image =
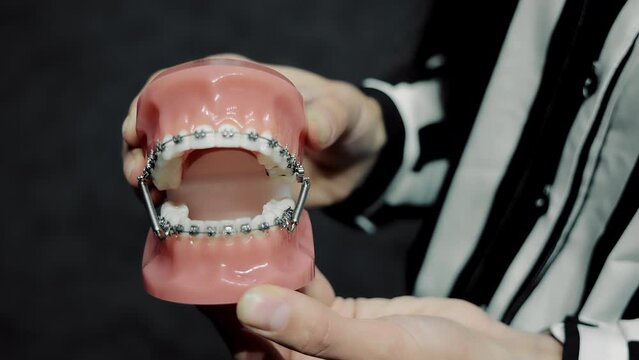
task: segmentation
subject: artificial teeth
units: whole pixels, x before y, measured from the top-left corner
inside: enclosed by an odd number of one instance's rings
[[[192,236],[205,235],[212,237],[219,235],[224,235],[228,236],[240,233],[244,234],[248,234],[255,231],[267,231],[270,227],[283,224],[288,212],[295,207],[295,202],[289,198],[281,200],[272,200],[266,203],[263,207],[262,213],[252,218],[244,217],[233,220],[210,221],[196,220],[192,220],[188,218],[189,212],[188,207],[182,204],[178,205],[170,201],[165,202],[161,208],[161,217],[172,229],[173,233],[178,234],[186,233]]]
[[[223,147],[240,147],[240,140],[238,134],[239,132],[237,128],[231,125],[226,124],[223,125],[217,130],[216,135],[218,142],[218,146]]]

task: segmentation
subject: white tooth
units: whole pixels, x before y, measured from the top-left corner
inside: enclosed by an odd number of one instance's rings
[[[280,214],[279,214],[274,211],[265,210],[263,213],[264,221],[268,223],[269,225],[273,225],[276,217],[280,217],[282,215]]]
[[[243,225],[247,225],[247,223],[250,227],[251,218],[247,217],[242,217],[244,218],[239,218],[235,220],[234,221],[233,225],[236,230],[237,233],[243,233],[242,228],[243,230]]]
[[[290,173],[283,169],[278,166],[275,166],[274,168],[267,170],[270,177],[284,177],[288,175]]]
[[[244,133],[241,135],[240,146],[245,149],[247,150],[254,151],[259,151],[260,147],[260,140],[259,138],[252,140],[249,138],[250,134],[254,134],[257,135],[257,131],[255,129],[249,128],[251,129],[245,129]]]
[[[287,207],[285,207],[285,205],[282,201],[278,201],[275,203],[274,210],[277,214],[282,214]]]
[[[188,215],[189,211],[187,206],[183,204],[179,205],[169,201],[167,201],[162,205],[161,210],[161,216],[165,218],[169,222],[173,225],[176,225],[182,222],[183,219],[188,219]]]
[[[181,179],[183,158],[179,157],[166,161],[160,157],[153,172],[153,182],[159,190],[176,189],[181,183]]]
[[[205,226],[204,225],[204,221],[198,220],[191,220],[190,227],[185,229],[186,231],[190,231],[191,229],[191,227],[196,226],[197,228],[196,232],[197,231],[199,233],[206,232]]]
[[[261,134],[261,136],[267,139],[259,139],[258,141],[260,146],[259,147],[259,152],[263,154],[269,156],[272,154],[273,150],[270,146],[268,140],[270,140],[273,138],[271,133],[268,131],[265,132]]]
[[[279,156],[278,162],[279,167],[283,170],[286,171],[290,170],[287,168],[288,164],[287,158],[283,156]],[[279,153],[277,154],[279,155]]]
[[[278,201],[276,200],[270,200],[265,204],[263,206],[263,213],[269,212],[276,212],[277,210],[277,205]]]
[[[271,174],[271,168],[266,168],[269,170],[269,174],[273,176],[279,176],[282,174],[290,174],[290,169],[287,168],[288,164],[286,157],[281,156],[280,153],[281,148],[277,148],[273,149],[273,151],[270,155],[270,161],[274,166],[279,168]]]
[[[266,222],[265,217],[264,215],[260,214],[251,219],[250,224],[251,228],[254,230],[260,229],[259,228],[260,224]]]
[[[215,234],[214,236],[220,235],[221,233],[221,223],[217,221],[204,221],[204,227],[202,230],[207,232],[208,233],[210,231],[209,227],[213,229],[214,229]]]
[[[192,220],[191,220],[188,218],[184,218],[179,221],[179,224],[183,226],[183,231],[187,233],[189,231]]]
[[[224,124],[218,128],[215,135],[216,141],[216,145],[219,147],[223,147],[234,148],[239,147],[240,143],[240,139],[241,135],[239,133],[238,129],[232,125]],[[232,136],[229,135],[232,134]]]
[[[160,155],[160,157],[166,160],[169,160],[173,158],[175,154],[174,144],[172,141],[172,137],[171,135],[167,135],[163,138],[162,142],[164,145],[164,149]]]
[[[281,199],[291,198],[291,190],[289,186],[283,185],[285,186],[281,186],[277,189],[275,190],[277,191],[274,197],[274,198]]]
[[[222,221],[219,221],[220,225],[218,230],[218,234],[220,234],[224,236],[228,235],[232,235],[237,233],[237,230],[234,225],[234,220],[221,220]],[[231,234],[227,234],[230,230]]]
[[[193,136],[185,136],[190,134],[186,130],[181,130],[177,135],[181,137],[181,141],[178,143],[173,142],[174,152],[173,158],[182,155],[186,150],[190,149],[191,141],[192,143]]]
[[[194,134],[191,138],[191,149],[204,149],[213,148],[215,145],[215,136],[211,133],[214,129],[208,125],[201,125],[194,128]],[[203,138],[198,138],[194,135],[198,132],[203,132],[204,136]]]
[[[277,200],[270,200],[270,201],[266,203],[263,207],[262,215],[263,215],[265,220],[263,221],[269,222],[267,223],[272,224],[274,223],[274,219],[281,216],[281,212],[277,209]]]
[[[265,155],[260,152],[256,156],[258,163],[265,167],[266,170],[268,171],[278,166],[277,165],[277,164],[273,162],[270,156],[266,155]]]
[[[294,209],[295,207],[295,203],[292,199],[288,198],[286,198],[280,201],[280,205],[282,210],[282,212],[287,209],[289,208]]]

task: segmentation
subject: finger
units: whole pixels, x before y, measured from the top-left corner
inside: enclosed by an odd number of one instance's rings
[[[407,348],[411,343],[404,338],[404,333],[396,323],[383,320],[361,320],[342,317],[320,302],[301,293],[269,285],[264,285],[250,289],[240,300],[237,309],[238,318],[243,324],[258,334],[296,351],[313,356],[336,359],[357,359],[402,358],[402,352],[412,350]]]
[[[229,305],[197,306],[198,310],[204,314],[214,325],[235,359],[239,360],[253,358],[278,360],[283,358],[278,350],[267,340],[247,330],[237,319],[236,314],[235,305]]]
[[[220,53],[222,54],[218,54],[207,56],[206,59],[233,59],[238,60],[251,61],[255,62],[255,61],[249,58],[239,54],[235,53]]]
[[[134,98],[130,104],[128,111],[122,126],[122,136],[129,148],[136,147],[140,147],[140,139],[137,133],[136,127],[137,121],[137,105],[139,98],[139,92]],[[145,87],[152,81],[161,73],[166,69],[160,69],[152,74],[147,80],[144,86]]]
[[[123,160],[123,170],[126,180],[134,189],[138,188],[138,178],[142,173],[146,163],[146,159],[141,148],[136,148],[135,149],[124,151]],[[165,193],[158,190],[153,186],[150,185],[151,197],[154,204],[159,204],[164,197]],[[136,191],[136,195],[141,199],[141,194]]]
[[[308,284],[300,290],[300,292],[317,300],[322,303],[326,305],[331,305],[335,299],[335,294],[334,290],[329,282],[326,278],[320,271],[316,266],[315,271],[315,276],[313,280]]]
[[[132,186],[137,187],[138,183],[137,177],[142,174],[146,161],[145,156],[142,149],[136,148],[125,152],[123,159],[123,171],[126,179],[128,183]]]
[[[306,113],[308,124],[308,146],[314,150],[322,150],[327,148],[334,144],[339,137],[343,134],[348,127],[349,115],[348,110],[343,101],[332,96],[328,96],[317,99],[306,106]]]
[[[136,127],[137,104],[139,95],[134,98],[129,107],[129,109],[122,126],[122,135],[123,139],[129,147],[136,147],[140,146],[140,139],[137,134]]]

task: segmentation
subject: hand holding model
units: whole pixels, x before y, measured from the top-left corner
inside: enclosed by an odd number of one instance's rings
[[[549,336],[517,331],[489,318],[480,308],[460,300],[407,297],[388,299],[345,299],[336,297],[328,281],[317,270],[315,280],[299,291],[272,285],[255,286],[243,294],[237,306],[206,306],[201,308],[220,330],[236,358],[303,359],[315,357],[337,359],[511,359],[561,359],[561,345]],[[292,81],[303,95],[308,125],[304,163],[306,174],[313,179],[313,189],[307,204],[318,206],[330,205],[344,199],[367,176],[386,140],[381,112],[378,104],[351,85],[327,79],[302,70],[286,67],[273,67]],[[137,186],[137,176],[143,171],[146,161],[142,140],[136,130],[136,98],[123,125],[124,148],[123,152],[125,176],[132,186]],[[163,195],[154,190],[153,199],[158,203]]]
[[[330,80],[308,71],[290,67],[268,65],[292,81],[303,97],[308,126],[308,132],[304,162],[305,170],[313,180],[313,189],[307,202],[308,206],[327,206],[343,200],[368,174],[386,140],[380,107],[375,100],[366,96],[354,86],[345,82]],[[137,187],[137,176],[142,172],[146,161],[139,135],[136,131],[136,113],[138,96],[132,102],[122,127],[124,143],[123,148],[123,164],[125,177],[132,186]],[[224,54],[210,58],[225,58],[246,59],[237,55]],[[153,191],[154,200],[158,202],[161,196],[158,192]],[[163,71],[157,71],[148,81],[152,80]]]
[[[549,336],[516,331],[488,317],[480,308],[461,300],[404,296],[391,299],[371,298],[347,299],[336,297],[330,284],[320,272],[316,270],[316,277],[311,283],[299,292],[269,285],[264,285],[250,289],[235,308],[203,307],[202,311],[216,324],[236,359],[260,359],[297,360],[322,358],[343,360],[364,359],[457,359],[461,360],[480,359],[494,360],[505,359],[561,359],[561,345]]]

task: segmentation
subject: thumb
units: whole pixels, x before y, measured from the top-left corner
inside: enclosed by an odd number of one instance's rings
[[[308,123],[308,144],[312,150],[322,150],[327,148],[334,144],[337,139],[344,133],[349,125],[349,111],[342,101],[332,96],[325,96],[312,101],[307,104],[305,110]]]
[[[296,351],[312,356],[335,359],[378,359],[401,358],[408,350],[406,345],[410,345],[403,336],[405,332],[394,322],[382,320],[356,319],[342,317],[320,302],[301,293],[269,285],[263,285],[251,289],[244,294],[237,306],[237,317],[248,328],[260,335]]]

